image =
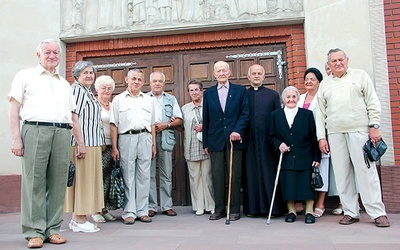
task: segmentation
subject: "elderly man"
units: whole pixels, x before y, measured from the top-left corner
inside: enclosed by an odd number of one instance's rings
[[[160,205],[162,213],[168,216],[177,216],[176,212],[172,209],[173,205],[172,196],[172,152],[176,142],[175,139],[174,128],[181,127],[182,123],[182,113],[175,97],[164,92],[165,80],[165,75],[161,72],[153,72],[150,76],[150,84],[151,90],[148,94],[154,98],[156,108],[158,116],[156,120],[160,121],[155,124],[155,129],[157,133],[156,140],[157,155],[155,159],[153,159],[151,166],[151,171],[149,203],[149,216],[152,217],[157,213],[158,207],[157,201],[156,176],[156,166],[159,170],[159,178]]]
[[[242,173],[242,154],[246,146],[244,135],[249,119],[249,111],[248,98],[245,87],[233,84],[229,80],[231,73],[229,64],[223,61],[217,61],[214,66],[214,75],[218,83],[211,87],[204,92],[203,105],[203,147],[207,153],[211,154],[211,164],[215,204],[215,213],[210,216],[209,220],[218,220],[226,216],[225,207],[225,179],[226,167],[230,167],[230,141],[232,141],[234,149],[232,169],[231,212],[229,216],[231,221],[240,220],[240,193]]]
[[[12,140],[11,150],[13,154],[22,158],[22,179],[21,216],[22,232],[25,238],[29,241],[28,248],[42,248],[44,240],[53,244],[64,244],[67,240],[59,235],[61,225],[63,221],[63,204],[66,191],[68,170],[71,154],[70,140],[71,136],[70,126],[73,120],[77,121],[77,116],[72,113],[76,108],[70,85],[65,79],[58,74],[56,68],[59,64],[61,51],[59,44],[54,39],[48,39],[40,42],[36,52],[40,64],[36,67],[22,70],[17,73],[12,83],[11,90],[8,96],[9,102],[9,117]],[[83,144],[78,153],[78,157],[84,157],[85,149]],[[78,143],[82,144],[83,140],[81,135],[76,135]],[[24,122],[20,131],[20,118]]]
[[[150,188],[150,171],[151,159],[156,155],[155,142],[155,130],[154,126],[155,120],[155,107],[153,99],[140,91],[144,83],[144,75],[139,69],[133,69],[128,72],[125,80],[128,85],[127,90],[116,96],[113,100],[110,116],[112,149],[112,156],[114,160],[120,159],[120,163],[122,170],[125,186],[125,197],[126,203],[123,210],[122,216],[125,224],[134,224],[136,218],[143,222],[147,223],[153,221],[148,216],[148,200]]]
[[[358,197],[355,180],[357,180],[361,198],[367,213],[375,220],[375,225],[379,227],[389,227],[390,223],[386,215],[385,207],[382,201],[379,178],[374,161],[370,163],[370,169],[365,165],[362,146],[367,140],[371,140],[374,144],[381,139],[380,130],[380,117],[381,107],[372,81],[365,71],[348,67],[349,59],[344,51],[340,49],[333,49],[328,52],[328,64],[332,72],[333,77],[325,78],[321,84],[318,91],[317,128],[317,134],[320,150],[327,155],[330,151],[339,196],[343,206],[344,217],[338,222],[343,225],[349,225],[359,221]]]

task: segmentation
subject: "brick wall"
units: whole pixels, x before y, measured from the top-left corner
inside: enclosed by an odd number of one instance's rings
[[[287,55],[289,84],[303,88],[302,79],[306,66],[305,51],[304,29],[302,24],[296,25],[268,27],[248,28],[244,29],[215,31],[211,32],[203,32],[187,34],[163,35],[161,36],[115,39],[74,43],[67,44],[66,69],[67,80],[72,83],[71,71],[74,64],[78,61],[88,57],[100,57],[129,55],[181,51],[200,50],[212,48],[224,48],[263,45],[270,44],[285,43],[287,48]]]
[[[388,211],[393,212],[400,212],[400,152],[399,148],[400,144],[400,0],[384,0],[385,22],[385,26],[387,50],[387,54],[389,78],[391,105],[392,124],[393,132],[393,139],[395,159],[395,166],[382,166],[381,171],[383,195],[383,198]]]

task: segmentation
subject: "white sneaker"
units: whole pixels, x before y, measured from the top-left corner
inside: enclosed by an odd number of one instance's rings
[[[72,220],[71,221],[69,224],[70,229],[74,232],[82,232],[89,233],[96,232],[100,231],[100,228],[99,228],[95,225],[88,221],[85,221],[87,222],[81,224],[76,222]]]

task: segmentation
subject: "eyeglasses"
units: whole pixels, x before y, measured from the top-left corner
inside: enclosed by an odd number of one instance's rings
[[[189,89],[189,91],[190,93],[195,92],[199,92],[202,90],[200,88],[197,88],[193,89]]]
[[[111,87],[101,87],[100,89],[104,91],[113,91],[113,88]]]

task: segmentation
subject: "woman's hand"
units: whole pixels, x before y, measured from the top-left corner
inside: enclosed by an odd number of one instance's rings
[[[316,168],[318,168],[320,164],[319,162],[313,161],[312,166]]]
[[[281,153],[285,153],[290,151],[290,147],[288,147],[283,141],[279,147],[279,149]]]
[[[197,132],[201,132],[202,130],[202,124],[198,124],[194,126],[194,130]]]
[[[85,158],[86,152],[86,148],[84,144],[78,144],[77,147],[77,152],[76,157],[80,159],[81,159]]]

